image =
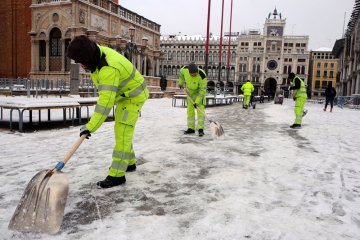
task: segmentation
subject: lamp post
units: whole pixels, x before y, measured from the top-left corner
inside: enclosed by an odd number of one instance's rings
[[[146,74],[146,59],[145,54],[148,42],[148,38],[147,37],[143,37],[142,40],[141,48],[140,49],[140,53],[142,58],[141,62],[142,64],[141,63],[142,74]]]
[[[129,29],[130,41],[131,42],[127,43],[127,48],[129,51],[129,59],[131,63],[133,61],[132,57],[132,53],[135,47],[135,44],[133,43],[133,39],[135,35],[135,29],[134,27],[130,27]]]

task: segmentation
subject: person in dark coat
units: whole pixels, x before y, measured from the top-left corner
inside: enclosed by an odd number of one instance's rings
[[[167,80],[165,76],[163,74],[160,79],[160,83],[161,91],[166,91],[167,84]]]
[[[325,112],[326,110],[326,109],[329,103],[330,103],[330,112],[332,112],[334,99],[336,95],[336,91],[334,87],[332,87],[332,82],[329,82],[325,91],[326,101],[324,109]]]

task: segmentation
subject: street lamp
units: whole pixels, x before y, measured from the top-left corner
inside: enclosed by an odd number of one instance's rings
[[[140,52],[142,59],[141,61],[142,65],[142,67],[141,65],[143,71],[141,72],[144,74],[146,74],[146,60],[144,56],[145,56],[145,54],[148,42],[148,38],[147,37],[143,37],[142,40],[141,45]]]
[[[136,44],[133,43],[133,39],[135,35],[135,28],[133,27],[131,27],[129,28],[130,42],[127,43],[126,47],[129,52],[129,59],[131,63],[133,59],[132,58],[132,54],[133,52],[136,48]]]

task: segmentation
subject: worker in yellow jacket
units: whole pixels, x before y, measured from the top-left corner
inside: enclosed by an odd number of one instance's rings
[[[149,98],[149,93],[144,78],[129,60],[111,48],[99,45],[85,36],[76,36],[70,43],[67,50],[67,56],[76,62],[81,64],[84,69],[91,71],[91,79],[98,90],[99,96],[93,115],[87,124],[80,129],[80,136],[85,134],[89,137],[101,126],[114,106],[116,106],[114,131],[115,133],[115,145],[112,156],[112,163],[108,171],[108,176],[102,181],[97,182],[97,185],[102,188],[110,188],[122,184],[126,182],[125,175],[126,171],[136,171],[136,160],[132,142],[135,126],[141,109],[144,103]]]
[[[290,128],[297,129],[297,128],[301,128],[302,120],[303,116],[307,113],[303,111],[307,99],[307,95],[306,88],[304,81],[299,77],[297,76],[292,72],[288,74],[288,79],[292,80],[292,85],[289,89],[294,91],[293,98],[295,102],[294,112],[295,114],[295,120],[294,124],[290,126]]]
[[[198,133],[200,137],[204,135],[204,125],[205,117],[203,113],[205,112],[206,96],[207,81],[207,77],[205,71],[201,69],[199,69],[195,63],[190,63],[189,65],[185,66],[180,69],[178,83],[180,88],[184,88],[185,83],[186,90],[189,95],[187,99],[187,121],[188,129],[183,134],[191,134],[195,133],[195,109],[200,109],[200,111],[197,111],[198,129]],[[195,104],[191,104],[193,100]],[[189,98],[193,99],[191,102]]]
[[[247,81],[243,86],[242,84],[241,91],[242,91],[244,96],[243,101],[243,108],[247,109],[249,106],[251,95],[254,90],[254,86],[253,85],[250,81],[251,80],[247,80]]]

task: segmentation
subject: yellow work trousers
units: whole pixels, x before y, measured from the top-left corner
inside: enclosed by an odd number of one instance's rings
[[[187,120],[188,128],[195,130],[195,110],[197,113],[197,117],[198,129],[204,129],[204,124],[205,118],[203,113],[205,112],[205,107],[203,104],[199,104],[198,107],[201,111],[197,111],[194,106],[192,102],[188,99],[187,100]]]
[[[116,105],[115,122],[114,130],[115,134],[115,141],[116,141],[112,157],[113,161],[109,170],[109,176],[118,177],[124,176],[128,165],[136,164],[136,160],[135,155],[133,148],[132,141],[134,133],[135,125],[137,121],[142,107],[144,103],[132,103],[129,102],[125,103],[120,103]]]
[[[301,97],[297,97],[295,103],[294,111],[295,115],[295,124],[302,124],[303,112],[303,111],[307,98]]]

